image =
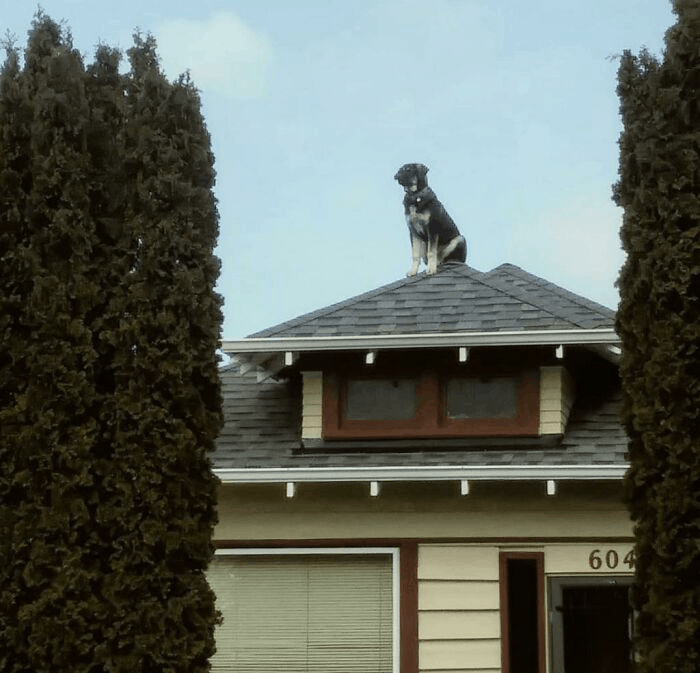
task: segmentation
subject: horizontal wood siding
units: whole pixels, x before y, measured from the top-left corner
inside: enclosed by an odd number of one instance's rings
[[[500,671],[500,633],[498,547],[492,546],[423,544],[418,547],[419,666],[420,671],[435,673],[443,671],[457,672]]]
[[[323,385],[322,372],[318,371],[305,371],[301,373],[303,378],[302,399],[302,438],[307,439],[322,439],[322,393]]]
[[[500,662],[501,656],[499,640],[464,640],[460,641],[421,642],[419,650],[419,671],[452,670],[465,670],[469,671],[487,669],[500,671]],[[475,668],[463,668],[472,664]]]
[[[551,434],[564,434],[574,399],[574,386],[572,378],[566,369],[561,366],[546,366],[540,368],[540,434],[544,435]]]
[[[500,628],[499,623],[499,615],[497,610],[480,610],[440,611],[425,611],[419,612],[419,632],[424,640],[487,639],[492,638],[494,633],[498,633]]]

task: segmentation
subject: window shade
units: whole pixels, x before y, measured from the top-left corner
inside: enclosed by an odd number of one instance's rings
[[[216,630],[217,652],[212,659],[212,670],[216,672],[267,673],[392,673],[392,560],[390,555],[372,554],[323,555],[218,556],[212,563],[208,575],[209,581],[217,596],[217,605],[225,621]]]

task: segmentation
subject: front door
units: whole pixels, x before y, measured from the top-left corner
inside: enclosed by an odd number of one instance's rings
[[[633,673],[630,642],[631,612],[629,601],[630,577],[603,577],[569,577],[551,578],[549,585],[549,600],[550,606],[552,673]]]

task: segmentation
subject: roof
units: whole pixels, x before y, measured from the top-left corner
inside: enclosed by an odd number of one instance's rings
[[[626,466],[627,439],[618,417],[620,398],[618,390],[606,391],[603,400],[597,395],[580,395],[572,411],[566,434],[561,443],[550,448],[481,448],[472,444],[468,448],[443,450],[402,451],[376,449],[339,452],[305,452],[300,437],[301,405],[299,379],[267,380],[259,384],[254,373],[240,374],[237,365],[230,365],[221,371],[223,388],[225,425],[219,437],[214,462],[215,469],[328,468],[362,468],[398,466],[550,466],[576,465]]]
[[[614,366],[607,362],[600,365],[613,375],[600,379],[608,382],[578,396],[563,441],[552,446],[494,446],[455,442],[408,450],[388,442],[377,441],[371,450],[342,447],[331,451],[309,449],[300,438],[301,410],[301,383],[298,374],[279,380],[259,381],[255,373],[234,363],[222,369],[225,425],[219,437],[213,461],[217,471],[258,471],[341,470],[441,469],[458,468],[470,472],[478,469],[495,471],[567,468],[614,468],[618,477],[626,466],[627,437],[618,418],[619,386]],[[463,264],[448,264],[432,277],[421,273],[253,334],[250,339],[270,339],[312,337],[367,337],[368,341],[378,335],[402,335],[460,333],[549,332],[603,330],[613,332],[616,313],[608,308],[559,287],[508,263],[484,273]]]
[[[522,330],[553,330],[614,328],[614,311],[535,276],[511,264],[504,264],[488,272],[482,272],[463,264],[453,263],[442,266],[438,274],[429,276],[424,273],[398,281],[250,335],[249,338],[346,336],[450,333],[455,332],[492,332]]]

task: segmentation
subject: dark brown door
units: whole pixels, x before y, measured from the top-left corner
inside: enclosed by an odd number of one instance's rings
[[[625,578],[616,579],[558,578],[550,583],[550,592],[552,615],[552,653],[553,673],[632,673],[630,631],[629,581]]]

